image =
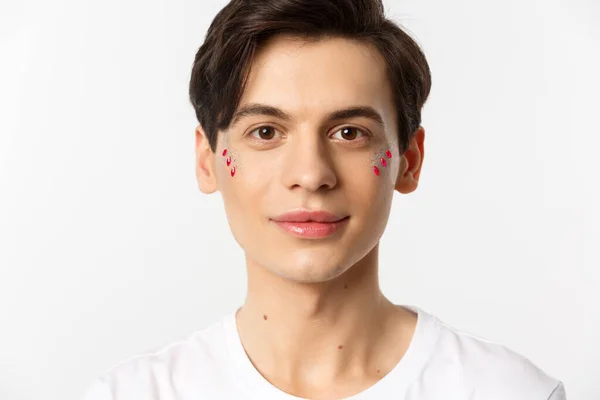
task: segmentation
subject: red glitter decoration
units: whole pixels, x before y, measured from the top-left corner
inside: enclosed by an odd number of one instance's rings
[[[386,150],[386,155],[388,158],[392,158],[392,154],[390,150]]]
[[[378,177],[380,173],[378,168],[379,167],[375,166],[373,168],[374,173],[375,173]]]
[[[235,174],[235,167],[233,167],[230,172],[232,178]]]
[[[223,156],[225,156],[227,153],[227,149],[224,149],[222,155]]]
[[[229,166],[231,162],[231,157],[229,157],[226,159],[226,163],[228,167]]]
[[[381,161],[382,166],[386,167],[387,165],[386,160],[383,158],[382,157],[380,161]]]

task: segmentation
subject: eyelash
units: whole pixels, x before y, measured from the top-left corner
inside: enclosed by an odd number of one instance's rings
[[[353,126],[344,126],[334,132],[335,133],[341,132],[343,130],[348,128],[357,130],[363,134],[358,139],[348,140],[340,139],[339,141],[347,142],[349,143],[354,142],[358,142],[362,138],[371,139],[371,133],[361,128]],[[263,128],[272,128],[278,131],[274,126],[268,125],[262,125],[248,132],[248,136],[252,136],[253,140],[255,140],[263,143],[272,141],[274,139],[265,139],[257,138],[253,133]]]

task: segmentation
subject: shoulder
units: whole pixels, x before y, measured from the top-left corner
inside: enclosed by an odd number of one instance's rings
[[[499,343],[457,329],[445,323],[434,317],[439,332],[431,362],[431,367],[443,369],[450,372],[453,377],[461,382],[460,387],[464,390],[466,398],[495,400],[496,399],[531,400],[535,399],[544,400],[565,400],[564,389],[562,382],[550,376],[526,357]]]
[[[115,364],[95,380],[88,389],[86,400],[102,400],[143,398],[148,400],[163,398],[166,393],[175,393],[190,382],[202,383],[197,379],[218,379],[217,371],[226,369],[226,362],[227,346],[221,320],[207,327],[197,331],[181,340],[175,341],[152,350],[130,357]]]

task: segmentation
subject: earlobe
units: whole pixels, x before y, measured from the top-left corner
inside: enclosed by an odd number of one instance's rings
[[[199,188],[202,193],[209,194],[215,192],[218,188],[215,172],[214,163],[214,155],[207,137],[201,125],[198,125],[195,131],[196,143],[195,149],[196,159],[196,175]]]
[[[409,147],[401,157],[400,163],[400,167],[395,187],[396,190],[401,193],[406,194],[413,192],[418,186],[424,155],[424,139],[425,133],[424,128],[420,126],[415,133],[409,143]]]

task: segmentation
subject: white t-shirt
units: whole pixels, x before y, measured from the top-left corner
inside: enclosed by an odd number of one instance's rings
[[[358,400],[383,400],[387,399],[426,400],[566,400],[564,384],[546,374],[526,358],[497,343],[457,330],[416,306],[403,306],[418,313],[418,318],[414,336],[403,358],[388,374],[371,387],[347,399]],[[207,328],[197,331],[187,338],[164,347],[158,351],[134,356],[115,365],[103,376],[96,379],[89,388],[84,400],[184,400],[229,399],[291,400],[300,398],[286,393],[272,385],[256,370],[247,356],[238,335],[234,311]]]

